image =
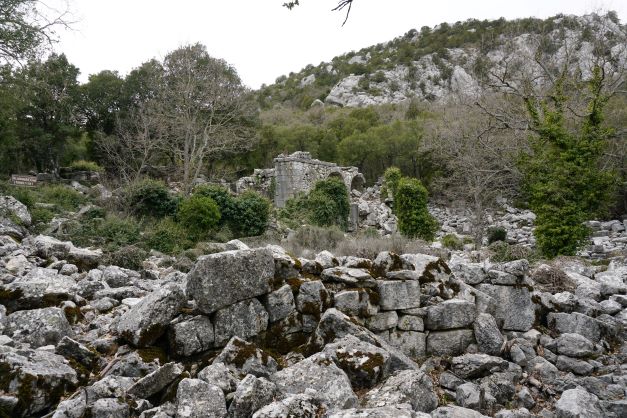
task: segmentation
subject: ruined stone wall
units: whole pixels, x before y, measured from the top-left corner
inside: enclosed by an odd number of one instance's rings
[[[274,202],[277,207],[284,207],[287,200],[300,192],[307,192],[312,189],[314,185],[317,181],[335,177],[340,178],[345,184],[349,191],[355,188],[359,189],[363,187],[364,180],[362,174],[358,171],[357,167],[341,167],[336,164],[313,159],[308,152],[297,152],[287,156],[281,155],[274,159],[275,169],[275,180],[276,184],[274,198]]]

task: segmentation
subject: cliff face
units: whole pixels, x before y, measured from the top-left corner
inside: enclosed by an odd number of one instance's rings
[[[555,74],[565,67],[571,74],[584,80],[589,77],[594,66],[600,63],[612,77],[627,63],[627,29],[611,12],[602,17],[595,14],[582,16],[558,16],[543,20],[535,19],[459,22],[453,25],[443,24],[433,28],[422,28],[420,32],[413,30],[396,39],[335,58],[331,62],[307,67],[298,73],[280,77],[274,85],[261,87],[258,97],[263,106],[270,107],[277,104],[290,105],[306,108],[317,98],[328,104],[355,107],[400,102],[412,98],[429,101],[446,100],[456,96],[474,97],[491,88],[519,88],[528,83],[539,85],[546,82],[547,74]],[[505,78],[510,85],[504,86]]]

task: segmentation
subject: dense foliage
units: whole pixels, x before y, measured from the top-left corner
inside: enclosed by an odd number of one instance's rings
[[[527,102],[537,135],[532,140],[533,154],[526,157],[523,162],[525,177],[525,190],[528,195],[530,207],[537,216],[535,233],[539,249],[545,256],[573,255],[589,232],[583,223],[587,220],[603,214],[612,202],[616,181],[615,173],[602,167],[602,157],[611,131],[603,125],[603,109],[607,101],[601,89],[602,69],[596,68],[590,84],[591,96],[586,117],[576,131],[569,130],[566,125],[563,86],[561,80],[556,86],[551,103],[544,102],[539,104]]]
[[[429,241],[433,240],[438,227],[438,223],[430,214],[427,207],[427,201],[428,193],[426,189],[419,180],[412,178],[402,178],[398,184],[397,190],[394,196],[394,203],[396,214],[398,218],[398,227],[400,232],[405,236],[411,238],[420,238]]]
[[[205,197],[200,195],[193,195],[181,201],[178,207],[176,216],[179,223],[189,231],[191,235],[197,238],[204,238],[218,225],[221,216],[218,206],[214,200],[209,197]]]
[[[257,193],[252,191],[247,191],[234,199],[232,208],[228,215],[227,221],[230,228],[236,237],[244,237],[261,235],[266,229],[268,224],[271,206],[270,201]]]
[[[177,204],[176,200],[171,196],[167,187],[163,182],[149,179],[146,179],[136,183],[129,185],[126,190],[124,203],[134,215],[143,216],[150,216],[159,218],[170,215],[174,215]]]

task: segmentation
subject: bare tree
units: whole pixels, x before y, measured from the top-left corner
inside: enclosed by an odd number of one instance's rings
[[[252,122],[256,112],[247,96],[249,92],[242,84],[235,70],[224,61],[210,56],[203,45],[195,44],[182,47],[168,54],[164,60],[163,82],[155,100],[159,103],[158,112],[167,127],[167,147],[182,170],[181,179],[186,190],[190,189],[193,180],[197,177],[208,162],[233,154],[241,153],[250,150],[254,145],[254,131]]]
[[[511,197],[517,189],[519,173],[515,166],[515,159],[520,147],[520,142],[511,131],[503,129],[499,124],[470,104],[459,103],[455,104],[449,103],[442,111],[442,117],[436,127],[429,146],[433,148],[438,160],[446,162],[443,175],[438,181],[439,185],[436,189],[444,190],[447,197],[465,202],[472,213],[473,232],[475,241],[479,246],[482,242],[485,225],[485,210],[493,205],[498,197]]]

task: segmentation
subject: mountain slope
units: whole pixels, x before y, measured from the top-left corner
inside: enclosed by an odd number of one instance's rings
[[[258,96],[261,107],[270,108],[278,104],[306,109],[317,99],[333,105],[356,107],[388,103],[396,103],[412,98],[431,101],[447,99],[454,95],[478,95],[485,89],[503,83],[505,77],[517,87],[525,82],[542,83],[542,78],[549,73],[555,73],[566,67],[574,74],[584,79],[588,77],[593,66],[601,61],[610,74],[627,65],[627,27],[621,23],[612,11],[604,15],[567,16],[559,15],[544,20],[531,18],[508,21],[501,19],[493,21],[468,20],[451,25],[444,23],[433,28],[423,27],[420,31],[412,30],[394,40],[335,57],[332,61],[308,66],[299,72],[278,78],[275,84],[261,87]]]

